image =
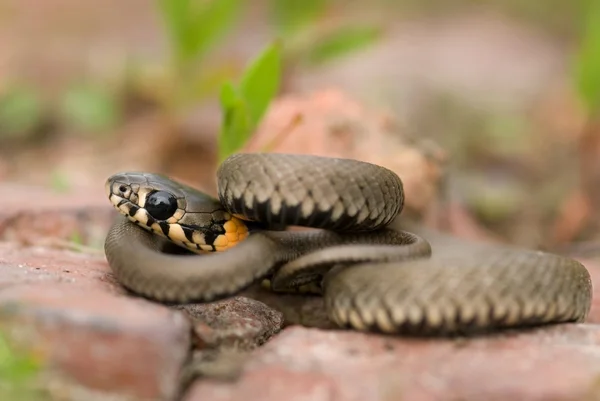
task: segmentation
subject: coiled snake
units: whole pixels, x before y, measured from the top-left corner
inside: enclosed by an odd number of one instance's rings
[[[207,302],[232,296],[260,280],[269,279],[274,292],[311,288],[321,292],[329,318],[342,328],[390,333],[449,335],[475,333],[542,324],[584,321],[590,309],[592,294],[591,278],[583,265],[569,258],[543,252],[489,244],[469,242],[432,231],[426,232],[427,240],[416,234],[394,228],[392,222],[404,207],[403,181],[390,170],[365,162],[316,156],[266,153],[232,155],[217,170],[218,200],[166,177],[147,173],[117,173],[106,181],[106,191],[110,201],[126,218],[118,218],[106,237],[105,255],[117,279],[132,292],[157,301],[172,303]],[[288,225],[312,227],[316,230],[292,231],[281,230]]]

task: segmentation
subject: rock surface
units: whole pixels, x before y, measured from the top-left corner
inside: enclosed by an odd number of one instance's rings
[[[207,304],[193,304],[180,307],[189,317],[193,322],[197,344],[197,348],[212,348],[225,347],[243,350],[251,350],[264,343],[281,329],[283,322],[283,314],[270,308],[259,301],[240,296],[230,299]]]
[[[294,294],[275,293],[259,286],[254,286],[243,293],[248,297],[255,299],[282,313],[284,318],[283,326],[296,325],[325,329],[331,329],[336,327],[328,318],[325,309],[323,298],[319,296],[298,295]]]
[[[159,399],[172,396],[177,390],[179,372],[188,352],[190,330],[189,323],[180,313],[144,300],[124,296],[124,291],[115,284],[103,259],[75,253],[37,248],[21,248],[13,244],[3,244],[0,250],[1,285],[0,290],[0,326],[3,332],[22,344],[33,348],[43,355],[44,362],[68,380],[96,392],[127,396],[133,399]]]
[[[95,188],[80,188],[76,191],[61,193],[28,185],[4,184],[0,187],[0,198],[2,207],[0,211],[0,241],[14,241],[24,244],[44,244],[61,247],[72,241],[76,240],[80,245],[88,245],[101,248],[107,230],[115,217],[114,210],[107,201],[102,187]],[[43,198],[43,202],[37,201]]]
[[[27,225],[14,225],[9,213],[20,213],[27,208],[23,200],[3,210],[5,234],[8,228],[21,235],[0,244],[0,331],[44,356],[49,371],[56,374],[63,399],[177,400],[179,385],[189,372],[193,380],[183,395],[184,401],[256,399],[265,400],[448,400],[600,400],[600,327],[600,306],[596,295],[587,324],[560,326],[520,333],[470,340],[417,340],[334,330],[325,317],[321,298],[274,294],[256,287],[238,297],[208,304],[168,307],[131,296],[114,279],[103,255],[27,245],[13,241],[27,235]],[[71,229],[90,221],[102,222],[107,209],[101,207],[82,214],[83,208],[60,208],[66,200],[58,195],[35,213],[48,221],[47,238],[51,238],[56,225],[65,219],[75,222]],[[595,260],[583,260],[595,283],[600,281],[600,266]],[[70,238],[70,230],[64,229],[63,238]]]
[[[527,400],[595,400],[600,398],[600,328],[592,325],[567,325],[559,327],[491,338],[483,338],[470,341],[454,340],[431,341],[402,339],[351,332],[329,332],[298,327],[288,329],[263,347],[247,363],[240,378],[234,383],[223,383],[212,379],[196,382],[184,401],[212,400],[217,401],[257,400],[320,401],[398,400],[427,401],[462,400],[466,401]]]
[[[196,378],[183,395],[184,401],[209,400],[394,400],[398,399],[425,400],[589,400],[600,399],[600,328],[600,306],[596,295],[587,324],[565,325],[516,334],[470,340],[416,340],[333,330],[324,317],[322,300],[318,297],[282,296],[254,288],[238,297],[210,304],[169,307],[131,296],[116,282],[102,254],[55,249],[49,246],[30,246],[14,240],[27,237],[27,224],[15,225],[12,216],[27,210],[27,191],[20,191],[22,198],[2,211],[4,232],[21,233],[0,244],[0,331],[44,356],[49,371],[56,374],[63,399],[177,400],[180,383],[190,371]],[[48,222],[47,238],[52,238],[61,222],[72,221],[71,230],[95,220],[101,233],[107,208],[90,208],[87,213],[80,213],[85,207],[63,208],[71,195],[57,195],[36,213]],[[595,284],[600,281],[600,265],[592,260],[585,260]],[[62,238],[70,238],[70,231],[63,227]],[[288,326],[293,323],[315,328]]]
[[[61,396],[68,400],[80,400],[82,390],[87,398],[94,394],[101,400],[171,400],[178,394],[181,376],[194,346],[198,349],[211,349],[226,345],[252,349],[263,343],[281,328],[282,315],[260,302],[241,297],[205,305],[187,305],[184,312],[129,295],[115,280],[103,256],[39,247],[24,246],[14,242],[0,243],[0,331],[20,345],[33,350],[40,356],[54,379],[50,382],[52,388],[60,388]]]

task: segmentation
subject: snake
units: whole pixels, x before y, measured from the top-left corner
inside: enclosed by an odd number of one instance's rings
[[[115,173],[106,180],[105,189],[110,202],[119,212],[105,238],[104,251],[110,268],[121,285],[137,296],[169,304],[207,303],[231,297],[258,283],[264,283],[274,293],[299,293],[309,296],[321,296],[327,317],[340,329],[403,335],[469,335],[556,324],[585,322],[591,308],[592,284],[589,272],[581,263],[566,256],[506,243],[499,244],[462,238],[418,224],[406,229],[399,223],[405,203],[404,185],[398,174],[382,166],[360,160],[304,154],[268,153],[234,153],[217,166],[215,197],[162,174],[135,171]]]

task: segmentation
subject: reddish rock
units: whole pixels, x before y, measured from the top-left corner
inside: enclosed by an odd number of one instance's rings
[[[227,347],[242,350],[249,350],[261,345],[280,330],[283,322],[282,313],[274,310],[261,302],[241,296],[222,301],[205,304],[193,304],[180,307],[193,321],[194,331],[197,337],[197,344],[199,348],[213,347]]]
[[[130,396],[134,399],[172,399],[177,389],[179,372],[189,351],[191,327],[184,315],[167,307],[137,298],[123,296],[124,290],[115,283],[103,258],[82,254],[38,248],[25,248],[3,244],[0,248],[0,328],[18,341],[42,354],[54,373],[58,373],[70,382],[94,391]]]
[[[103,238],[102,226],[106,228],[116,213],[100,197],[89,209],[84,202],[72,208],[66,202],[68,195],[55,195],[28,214],[27,207],[35,198],[31,193],[19,202],[12,200],[0,214],[0,237],[18,240],[0,244],[0,329],[46,356],[52,370],[62,374],[66,383],[101,393],[143,399],[173,399],[184,363],[190,352],[192,325],[184,317],[191,316],[196,339],[202,349],[198,359],[203,363],[199,372],[205,376],[193,384],[185,400],[327,400],[488,400],[591,400],[600,398],[597,379],[600,375],[600,331],[593,325],[565,325],[518,334],[476,339],[423,341],[339,331],[328,331],[291,327],[274,337],[283,324],[281,315],[263,304],[282,311],[286,322],[319,327],[332,327],[324,320],[322,298],[275,294],[262,291],[245,293],[262,302],[240,297],[204,305],[190,305],[182,308],[185,313],[135,297],[128,297],[112,275],[100,250],[97,256],[36,246],[26,247],[18,244],[36,242],[43,238],[67,238],[80,227],[96,226],[98,238]],[[231,348],[254,351],[239,364],[236,358],[205,355],[206,348]],[[600,296],[596,296],[588,322],[600,323]],[[584,260],[595,283],[600,279],[600,265]],[[215,378],[239,372],[237,381],[222,382]],[[37,225],[28,225],[28,216],[32,216]],[[32,237],[33,233],[43,233],[40,238]],[[271,338],[262,348],[253,349]]]
[[[289,401],[310,400],[352,401],[385,400],[438,401],[449,400],[480,401],[511,400],[591,400],[600,398],[598,379],[600,372],[600,328],[588,325],[567,325],[518,334],[476,339],[471,341],[455,340],[440,340],[434,341],[405,339],[351,332],[325,332],[314,329],[289,328],[258,351],[248,361],[239,380],[232,385],[212,380],[200,380],[194,384],[184,401],[213,400],[283,400]]]
[[[433,143],[425,140],[417,141],[408,137],[400,122],[394,116],[369,107],[342,91],[334,89],[327,89],[300,95],[294,94],[282,97],[272,104],[257,130],[245,148],[245,152],[254,152],[267,150],[271,152],[309,154],[333,157],[353,158],[381,165],[395,171],[402,179],[406,194],[405,207],[409,212],[427,213],[440,194],[440,185],[447,160],[446,152]]]
[[[16,285],[47,283],[59,283],[70,284],[81,289],[86,288],[115,293],[126,293],[112,275],[103,255],[93,256],[83,253],[73,252],[37,247],[27,247],[14,243],[6,242],[0,244],[0,290]]]
[[[322,297],[292,294],[276,293],[258,286],[255,286],[244,292],[244,295],[251,298],[259,301],[276,310],[281,312],[284,320],[282,325],[299,325],[324,329],[331,329],[336,327],[329,319],[325,310],[325,306]]]
[[[59,372],[81,385],[97,391],[127,395],[142,399],[170,399],[177,389],[177,378],[189,348],[189,326],[185,318],[172,310],[146,301],[116,296],[108,293],[66,284],[45,283],[18,286],[0,291],[0,307],[1,325],[8,334],[29,345],[47,358],[47,362]]]
[[[63,210],[87,210],[97,207],[110,206],[104,193],[103,182],[99,182],[97,187],[78,187],[74,190],[64,192],[38,186],[3,183],[0,187],[0,199],[2,199],[2,208],[0,215],[5,216],[9,216],[22,211]]]
[[[101,248],[106,233],[113,220],[117,215],[106,199],[101,185],[96,188],[81,188],[77,191],[65,193],[60,193],[45,189],[32,186],[2,184],[0,188],[0,199],[2,199],[2,210],[0,210],[0,240],[9,241],[17,241],[23,244],[43,244],[48,243],[54,246],[65,246],[67,242],[76,240],[80,244],[90,245]]]

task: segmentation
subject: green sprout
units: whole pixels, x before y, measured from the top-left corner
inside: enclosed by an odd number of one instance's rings
[[[40,391],[36,385],[36,378],[41,368],[39,362],[30,353],[17,350],[5,335],[0,332],[0,400],[24,401],[34,399],[39,399]]]
[[[579,50],[576,56],[574,81],[577,92],[589,116],[595,118],[600,110],[600,2],[596,1],[590,1],[587,13],[587,20],[583,29],[583,35]]]
[[[221,161],[244,146],[250,138],[267,110],[271,102],[278,92],[281,78],[281,44],[276,41],[269,45],[253,60],[245,71],[237,88],[232,82],[226,82],[222,87],[220,101],[223,117],[221,131],[219,137],[219,161]]]

